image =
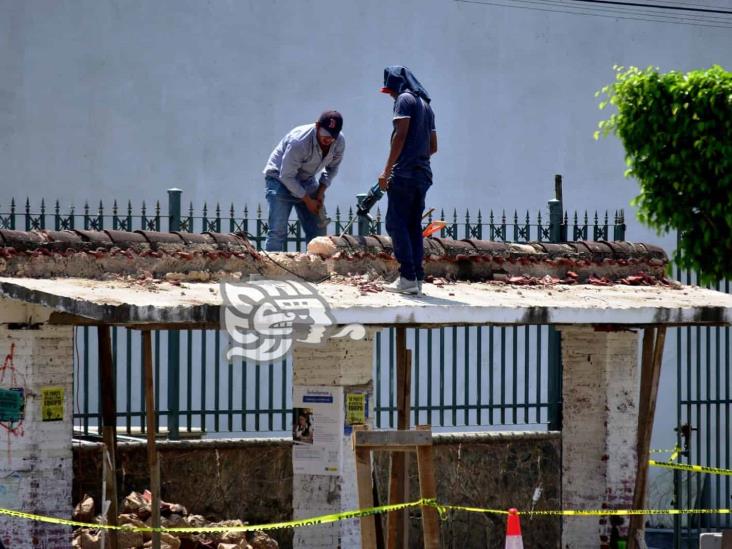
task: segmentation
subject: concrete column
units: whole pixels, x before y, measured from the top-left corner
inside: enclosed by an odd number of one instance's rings
[[[340,468],[332,474],[306,474],[296,472],[304,463],[296,454],[297,447],[293,449],[293,519],[303,518],[358,508],[354,454],[351,446],[350,429],[345,424],[345,408],[350,393],[366,399],[368,412],[367,423],[373,429],[373,334],[369,333],[364,340],[330,339],[320,347],[296,346],[293,352],[293,394],[301,394],[305,390],[317,395],[319,387],[340,395],[337,435],[329,442],[329,450],[340,455]],[[340,547],[344,549],[360,547],[360,528],[358,520],[347,520],[328,524],[294,529],[294,548],[327,548]],[[321,435],[317,409],[314,404],[314,445],[318,446]]]
[[[596,331],[590,326],[561,327],[563,370],[562,490],[563,509],[632,508],[636,461],[638,398],[639,386],[638,333],[629,331]],[[566,517],[563,522],[562,546],[571,549],[605,547],[609,540],[611,526],[607,517]],[[628,521],[626,517],[620,529],[622,536],[627,534]]]
[[[5,323],[11,310],[27,312],[27,308],[0,299],[0,308],[4,308],[0,317],[0,371],[0,389],[20,392],[24,406],[22,419],[18,421],[0,421],[0,507],[60,518],[70,518],[73,509],[71,498],[73,473],[72,466],[72,415],[73,409],[72,386],[73,372],[72,327],[29,323],[30,319],[21,315],[12,323]],[[0,539],[6,547],[68,547],[71,543],[71,528],[0,515]],[[31,322],[39,320],[36,315]]]

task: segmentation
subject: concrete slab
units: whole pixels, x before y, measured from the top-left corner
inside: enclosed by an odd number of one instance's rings
[[[486,283],[459,283],[440,286],[425,284],[425,297],[405,296],[379,292],[362,295],[355,286],[325,282],[316,287],[328,304],[337,324],[360,323],[370,325],[407,324],[411,325],[550,324],[620,324],[631,325],[654,324],[675,325],[732,323],[732,295],[696,287],[557,285],[537,287]],[[218,283],[183,283],[179,285],[166,282],[104,281],[84,279],[36,279],[0,277],[0,296],[45,306],[63,312],[93,320],[122,324],[177,324],[196,323],[218,327],[222,300]]]

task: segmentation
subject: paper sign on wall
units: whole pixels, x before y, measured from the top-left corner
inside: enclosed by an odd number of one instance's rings
[[[64,387],[41,387],[41,415],[42,421],[62,421],[64,414]]]
[[[343,419],[343,390],[339,387],[313,386],[293,386],[293,470],[295,474],[338,475],[341,469],[341,443]]]

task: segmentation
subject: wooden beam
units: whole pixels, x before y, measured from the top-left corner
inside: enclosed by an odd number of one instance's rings
[[[637,470],[633,502],[633,509],[643,509],[645,505],[649,455],[661,368],[666,331],[666,327],[658,327],[656,331],[652,328],[645,328],[643,341],[641,382],[637,438]],[[636,534],[644,530],[645,515],[633,515],[630,520],[628,539],[628,549],[637,549]]]
[[[396,327],[396,353],[397,425],[397,430],[408,430],[410,423],[411,384],[411,353],[407,350],[406,341],[406,327],[400,325]],[[407,464],[407,453],[393,453],[390,458],[391,468],[389,490],[389,504],[405,503],[408,499]],[[408,512],[407,509],[388,513],[387,518],[387,549],[394,549],[408,546]]]
[[[430,499],[436,499],[437,495],[434,471],[433,452],[431,443],[429,446],[423,446],[417,447],[417,458],[420,492],[421,498]],[[424,545],[425,549],[440,549],[440,524],[437,509],[431,506],[422,506],[422,514]],[[431,440],[431,425],[417,425],[417,433],[429,434]]]
[[[432,445],[432,439],[431,432],[417,431],[372,431],[360,430],[354,432],[354,445],[357,447],[368,447],[374,449],[380,449],[392,451],[414,451],[414,446],[427,446]]]
[[[106,480],[106,493],[103,498],[110,501],[110,506],[108,510],[108,524],[116,526],[118,513],[117,476],[116,459],[117,453],[116,418],[116,393],[114,376],[110,330],[109,325],[101,325],[97,327],[98,343],[99,367],[102,413],[102,433],[104,446],[109,456],[108,474]],[[111,549],[118,549],[118,538],[116,530],[110,530],[108,533]]]
[[[150,480],[150,487],[152,495],[151,509],[152,513],[152,528],[160,528],[160,477],[158,453],[156,447],[155,416],[156,412],[154,394],[152,349],[151,332],[145,329],[142,333],[143,345],[143,357],[145,389],[147,443],[147,451]],[[152,532],[152,549],[160,549],[161,537],[159,532]]]

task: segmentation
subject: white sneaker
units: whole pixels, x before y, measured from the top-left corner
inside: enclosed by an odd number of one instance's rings
[[[383,286],[384,290],[389,292],[413,295],[417,295],[420,291],[417,281],[405,279],[401,276],[392,283]]]
[[[423,280],[417,280],[418,291],[418,295],[423,295]]]

